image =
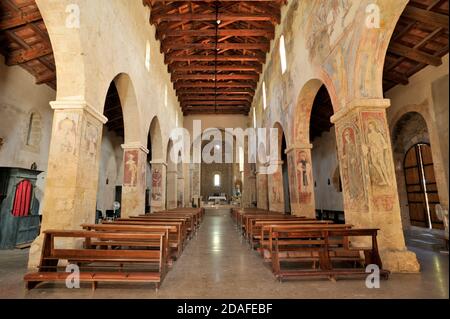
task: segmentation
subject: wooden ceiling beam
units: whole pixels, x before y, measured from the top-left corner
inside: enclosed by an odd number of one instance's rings
[[[177,22],[204,21],[216,21],[217,17],[215,13],[207,14],[196,14],[188,13],[186,14],[165,14],[157,15],[152,14],[150,20],[152,24],[159,24],[162,22]],[[228,13],[226,14],[220,13],[217,18],[221,21],[268,21],[274,24],[278,24],[282,18],[278,15],[260,14],[243,13],[245,14],[232,13],[234,14]]]
[[[218,31],[218,36],[221,37],[229,36],[234,37],[264,37],[270,40],[274,39],[275,30],[263,29],[222,29]],[[169,37],[216,37],[216,29],[210,29],[208,30],[169,30],[159,36],[163,37],[160,39],[163,40]]]
[[[172,74],[171,78],[173,82],[179,81],[192,80],[215,80],[219,81],[232,80],[245,80],[258,81],[259,79],[259,75],[255,74],[232,74],[224,75],[218,74],[220,75],[208,74]]]
[[[191,101],[181,102],[182,107],[197,106],[208,106],[212,105],[225,106],[235,106],[250,107],[250,103],[241,101],[229,101],[219,100],[215,101],[213,100],[211,101]]]
[[[165,63],[170,64],[176,62],[188,62],[192,61],[201,62],[214,62],[216,59],[214,55],[182,55],[168,54],[165,58]],[[264,63],[266,58],[262,56],[242,55],[235,55],[229,56],[224,55],[216,57],[218,62],[255,62]]]
[[[22,12],[20,14],[14,15],[8,18],[0,20],[0,31],[3,31],[14,28],[19,27],[28,23],[36,22],[37,21],[42,20],[42,17],[39,11],[34,11],[30,13]]]
[[[237,96],[217,95],[218,96],[210,95],[201,96],[197,95],[188,95],[190,96],[185,96],[179,97],[179,100],[184,102],[185,101],[212,101],[216,100],[227,101],[245,101],[251,103],[253,99],[249,96]]]
[[[252,96],[255,94],[254,90],[248,89],[236,89],[232,90],[226,89],[209,90],[193,89],[181,89],[176,92],[178,96],[182,97],[183,96],[193,95],[204,94],[206,95],[211,94],[215,94],[238,95],[247,95]]]
[[[166,40],[161,44],[161,48],[162,52],[166,53],[170,50],[215,50],[216,48],[219,50],[258,50],[266,52],[270,50],[270,43],[220,43],[216,45],[215,43],[190,43],[172,42]]]
[[[391,71],[389,72],[385,72],[384,77],[384,79],[386,79],[390,81],[398,84],[407,85],[409,84],[409,80],[406,76],[395,71]]]
[[[211,82],[187,82],[181,81],[174,84],[175,89],[186,88],[192,89],[193,88],[230,88],[234,89],[239,88],[245,88],[256,89],[256,83],[231,82],[215,82],[217,83]]]
[[[426,10],[415,7],[409,4],[405,9],[402,16],[431,26],[449,29],[449,16],[431,11]]]
[[[56,80],[56,73],[54,72],[49,71],[47,72],[46,72],[39,74],[36,75],[36,81],[35,83],[39,85],[40,84],[45,84]]]
[[[170,65],[169,68],[170,72],[181,73],[189,72],[210,71],[234,71],[251,72],[262,73],[262,65],[254,66],[233,65],[231,66],[210,66],[192,65],[186,66]]]
[[[53,53],[52,48],[48,47],[40,47],[38,48],[34,48],[26,50],[21,50],[21,52],[15,53],[14,53],[6,58],[6,64],[9,66],[21,64],[28,62],[32,60],[37,59]]]
[[[194,110],[196,111],[190,110],[184,110],[183,113],[184,116],[195,115],[210,115],[223,114],[242,115],[248,115],[249,111],[250,110],[230,110],[222,109],[215,111],[217,110],[211,109],[205,109],[203,110]]]
[[[440,57],[431,55],[420,51],[416,49],[405,46],[398,43],[391,43],[388,49],[388,51],[397,55],[405,57],[420,63],[428,64],[429,65],[438,66],[442,65],[442,60]]]

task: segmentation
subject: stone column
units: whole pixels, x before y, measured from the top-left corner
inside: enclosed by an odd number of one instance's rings
[[[41,231],[48,229],[80,229],[80,223],[93,223],[95,219],[101,141],[103,125],[108,120],[85,101],[56,101],[49,103],[54,111],[52,132],[48,163],[48,169],[46,181],[46,188],[43,203],[43,216]],[[43,237],[41,234],[34,242],[30,250],[29,267],[33,268],[38,265],[41,253]],[[68,247],[74,243],[67,243]]]
[[[386,118],[386,110],[390,105],[390,101],[381,99],[365,99],[354,101],[331,118],[336,127],[337,145],[343,186],[345,213],[346,222],[357,228],[380,228],[378,242],[384,268],[396,272],[417,272],[420,268],[415,254],[406,249],[401,220],[400,209],[390,136]]]
[[[160,160],[156,160],[151,162],[152,174],[152,183],[151,206],[151,211],[154,212],[160,211],[165,209],[166,195],[166,174],[167,164]]]
[[[266,174],[264,169],[258,168],[257,175],[256,173],[257,201],[257,208],[267,210],[269,209],[268,204],[269,201],[268,196],[268,175]]]
[[[180,164],[181,168],[181,169],[178,170],[177,175],[177,207],[184,207],[184,197],[185,195],[184,190],[184,186],[185,182],[184,177],[182,164]]]
[[[168,170],[167,173],[167,185],[166,190],[167,188],[167,195],[166,193],[167,199],[167,209],[172,209],[177,208],[177,188],[178,174],[177,170]]]
[[[315,206],[314,185],[311,151],[312,149],[312,144],[298,144],[286,150],[288,160],[290,195],[292,215],[305,216],[309,218],[316,218]]]
[[[268,175],[268,188],[269,206],[269,210],[277,212],[285,212],[284,198],[283,175],[282,173],[283,169],[283,161],[272,161],[270,165],[273,169],[273,173]]]
[[[184,188],[184,201],[183,206],[186,207],[191,207],[191,196],[190,177],[190,164],[183,164],[183,172],[184,184],[183,182]]]
[[[124,159],[123,163],[124,167],[124,171],[122,192],[121,217],[124,218],[140,215],[145,213],[145,202],[146,180],[146,162],[149,151],[139,143],[129,143],[131,144],[121,145],[124,150]]]
[[[201,203],[201,164],[194,163],[193,165],[192,163],[190,167],[191,171],[191,186],[190,184],[191,191],[191,195],[194,200],[194,204],[195,202],[196,204],[200,201]]]

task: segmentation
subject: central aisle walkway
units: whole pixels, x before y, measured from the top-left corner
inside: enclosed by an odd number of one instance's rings
[[[315,298],[319,299],[336,298],[448,298],[448,257],[423,250],[417,250],[424,271],[420,274],[404,274],[392,275],[390,280],[381,282],[381,289],[366,289],[364,280],[340,280],[334,283],[325,279],[299,280],[279,283],[257,253],[251,250],[247,243],[243,242],[231,218],[228,210],[207,210],[205,219],[195,238],[191,240],[182,255],[167,275],[160,290],[156,293],[153,284],[100,284],[95,292],[91,291],[90,284],[79,289],[68,290],[62,285],[46,285],[26,293],[22,279],[26,269],[27,251],[0,252],[0,285],[4,286],[2,298],[139,298],[170,298],[183,299],[232,298],[275,298],[292,299]]]

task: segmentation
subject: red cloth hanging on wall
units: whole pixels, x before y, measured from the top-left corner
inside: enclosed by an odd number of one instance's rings
[[[23,180],[18,184],[16,189],[14,202],[13,206],[12,215],[16,217],[24,217],[29,215],[31,203],[32,186],[31,182],[27,180]]]

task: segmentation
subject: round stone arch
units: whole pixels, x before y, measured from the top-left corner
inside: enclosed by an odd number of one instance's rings
[[[113,80],[117,89],[122,108],[124,126],[125,136],[125,145],[139,143],[141,146],[146,145],[146,141],[142,141],[143,131],[141,121],[141,113],[138,104],[134,85],[129,75],[125,73],[119,73]]]
[[[67,27],[66,23],[69,17],[70,12],[67,10],[77,10],[74,4],[70,4],[66,1],[55,1],[35,0],[45,24],[49,37],[52,46],[56,69],[57,78],[57,100],[84,100],[86,93],[86,74],[85,70],[86,60],[83,49],[82,33],[83,23],[79,28],[75,27]]]

